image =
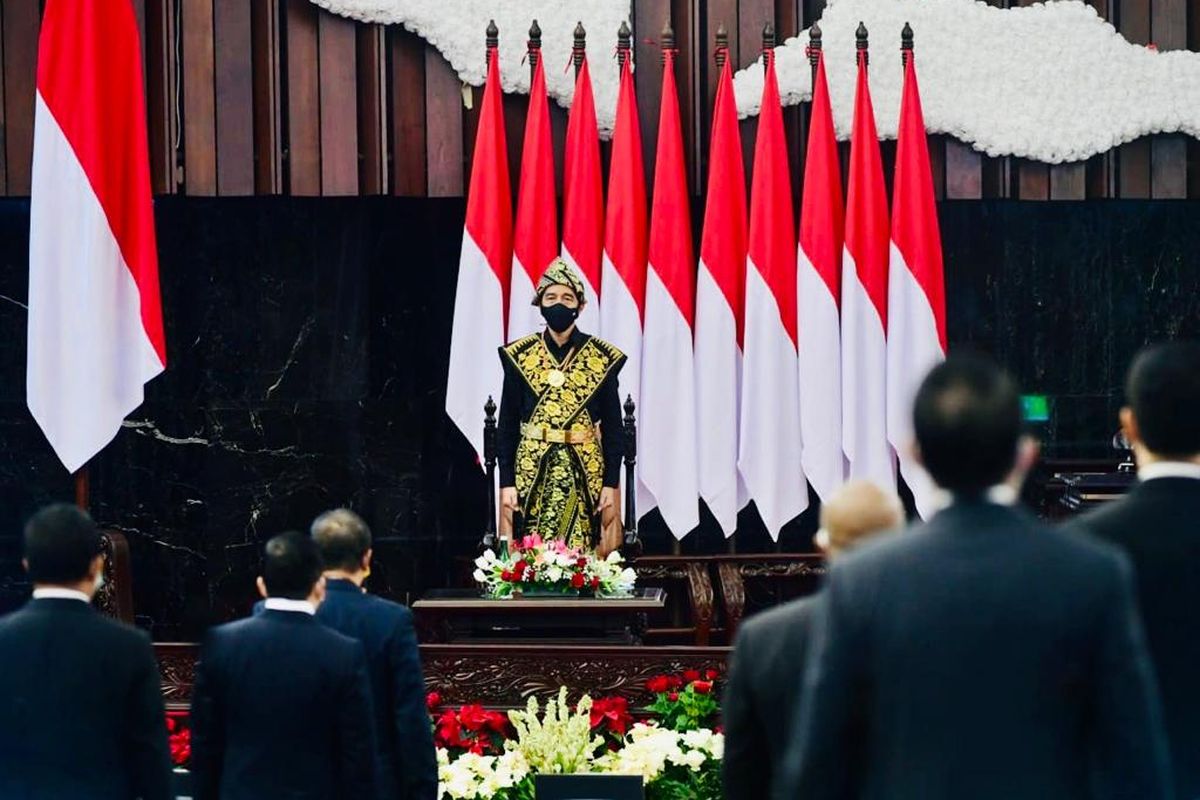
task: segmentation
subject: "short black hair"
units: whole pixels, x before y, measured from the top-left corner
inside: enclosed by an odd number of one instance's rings
[[[939,486],[954,493],[977,494],[1004,480],[1013,467],[1022,430],[1020,398],[1015,381],[992,360],[977,354],[955,354],[930,371],[917,392],[913,412],[914,430],[924,466]]]
[[[74,584],[86,578],[92,561],[103,551],[103,539],[98,527],[86,511],[68,503],[57,503],[42,508],[29,519],[24,529],[23,554],[30,578],[34,583],[53,584]]]
[[[1126,397],[1135,417],[1141,438],[1147,448],[1155,454],[1170,458],[1191,458],[1200,453],[1200,343],[1192,341],[1176,341],[1152,345],[1142,350],[1131,365],[1126,382]]]
[[[307,599],[321,576],[322,564],[318,549],[311,539],[295,531],[288,531],[274,537],[268,541],[265,548],[263,574],[268,596],[299,600]]]
[[[360,568],[363,558],[371,547],[372,539],[370,529],[361,517],[350,509],[340,508],[323,513],[314,520],[311,527],[311,535],[317,546],[326,569],[338,569],[352,572]]]

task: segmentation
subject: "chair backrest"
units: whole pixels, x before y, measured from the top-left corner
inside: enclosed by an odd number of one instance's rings
[[[127,539],[120,532],[107,531],[103,533],[104,571],[104,584],[96,595],[95,603],[102,612],[123,622],[133,625],[134,621],[130,551]]]
[[[644,791],[643,780],[640,776],[580,774],[582,775],[535,775],[535,800],[644,800]]]

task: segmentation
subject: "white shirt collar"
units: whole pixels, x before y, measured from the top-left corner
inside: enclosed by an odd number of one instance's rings
[[[1187,462],[1163,461],[1149,464],[1138,469],[1138,479],[1143,482],[1164,478],[1177,478],[1200,479],[1200,464]]]
[[[33,589],[32,595],[33,599],[66,599],[77,600],[89,604],[92,602],[85,592],[65,588],[51,587]]]
[[[316,610],[315,606],[310,602],[306,600],[296,600],[284,598],[270,597],[264,601],[264,609],[271,610],[300,613],[305,613],[310,615],[314,615]]]
[[[1019,493],[1007,484],[1001,483],[991,487],[983,494],[986,501],[993,504],[1005,506],[1015,506],[1019,500]],[[944,510],[954,503],[953,494],[939,488],[932,504],[935,512]]]

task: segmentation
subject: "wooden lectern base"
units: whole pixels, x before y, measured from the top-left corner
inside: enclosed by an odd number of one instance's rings
[[[665,604],[666,592],[660,588],[637,589],[631,598],[538,597],[495,600],[480,597],[477,590],[467,589],[436,590],[413,604],[421,641],[433,643],[576,644],[640,644],[648,613],[662,609]]]

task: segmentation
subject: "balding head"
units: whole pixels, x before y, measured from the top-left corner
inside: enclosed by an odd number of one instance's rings
[[[818,536],[818,545],[831,556],[852,548],[862,539],[883,531],[899,528],[904,522],[903,508],[897,496],[867,481],[851,481],[837,490],[829,500],[822,505],[820,517],[821,530]]]

